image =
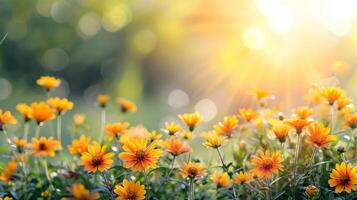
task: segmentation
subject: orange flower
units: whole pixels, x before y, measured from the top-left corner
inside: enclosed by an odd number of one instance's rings
[[[126,168],[130,168],[133,172],[140,171],[142,172],[146,170],[146,169],[155,168],[157,162],[159,158],[162,154],[162,150],[158,149],[155,149],[156,143],[156,142],[151,143],[148,147],[147,144],[147,140],[143,139],[138,139],[130,141],[124,143],[123,148],[124,152],[119,153],[119,158],[124,162],[123,165]]]
[[[58,114],[62,114],[62,113],[72,109],[73,107],[73,102],[72,102],[65,98],[61,99],[57,97],[55,97],[47,100],[47,102],[50,106],[56,110]]]
[[[184,142],[179,139],[175,137],[171,137],[165,141],[164,140],[161,144],[164,149],[168,152],[174,156],[178,156],[184,153],[189,152],[191,151],[191,147],[185,142]]]
[[[97,96],[97,101],[100,107],[105,108],[107,105],[110,99],[111,98],[107,95],[101,94]]]
[[[38,79],[37,79],[36,83],[41,86],[45,88],[48,91],[53,90],[51,89],[55,88],[59,86],[61,82],[61,80],[54,78],[56,77],[47,76],[43,76]]]
[[[312,113],[312,109],[310,109],[310,108],[306,106],[301,106],[303,107],[299,107],[294,111],[294,115],[295,113],[298,117],[300,119],[304,120],[311,116],[313,112]]]
[[[247,122],[249,122],[255,119],[259,116],[259,113],[251,109],[240,109],[239,112],[241,119],[242,119]]]
[[[342,110],[350,105],[352,105],[352,100],[345,97],[341,97],[343,98],[339,98],[337,101],[337,108],[338,110]]]
[[[0,109],[0,131],[3,131],[5,125],[12,124],[16,124],[17,122],[17,120],[10,114],[12,113],[8,111],[4,112]]]
[[[118,98],[117,101],[118,105],[121,107],[121,111],[124,113],[129,111],[130,112],[136,112],[137,110],[137,106],[135,105],[136,104],[128,100],[122,98]]]
[[[53,119],[55,116],[55,112],[49,105],[44,102],[35,102],[31,104],[31,111],[30,115],[32,119],[33,119],[39,124],[42,122],[48,121]]]
[[[280,172],[278,171],[283,171],[284,166],[281,164],[283,160],[279,152],[278,151],[274,152],[271,154],[269,150],[266,150],[265,153],[261,150],[258,151],[258,156],[254,155],[252,157],[251,162],[253,169],[252,168],[252,173],[258,177],[261,178],[271,179],[273,174],[277,174]]]
[[[303,129],[312,123],[313,122],[301,119],[294,119],[290,120],[285,122],[285,123],[295,129],[296,133],[299,135],[302,133]]]
[[[249,183],[252,179],[253,178],[251,174],[249,173],[251,172],[246,172],[240,171],[240,172],[233,175],[233,183],[236,184],[244,184]]]
[[[330,130],[329,128],[325,128],[322,124],[318,123],[311,124],[313,125],[308,126],[307,130],[310,135],[309,143],[312,144],[313,144],[317,147],[320,148],[324,147],[327,148],[329,147],[329,143],[333,142],[337,140],[337,136],[335,135],[329,135]]]
[[[167,133],[172,136],[173,135],[181,130],[181,127],[177,124],[173,122],[170,123],[166,122],[165,124],[165,128],[164,128],[161,130]]]
[[[194,178],[204,176],[204,175],[206,172],[206,171],[203,164],[198,162],[185,162],[181,165],[180,169],[180,173],[183,178],[187,178],[194,179]]]
[[[158,141],[162,136],[162,134],[157,134],[157,132],[155,131],[150,132],[148,133],[150,141],[151,142]]]
[[[197,125],[201,122],[203,118],[202,117],[198,112],[194,112],[196,113],[187,113],[182,115],[178,115],[178,116],[182,121],[184,123],[187,125],[190,131],[193,131]]]
[[[232,184],[229,176],[227,172],[221,173],[223,172],[217,171],[215,171],[210,177],[210,178],[213,182],[217,184],[218,187],[226,188],[231,186],[231,184]]]
[[[330,174],[330,178],[328,182],[331,188],[332,187],[336,187],[335,190],[336,193],[341,193],[344,189],[347,193],[351,193],[351,191],[355,191],[357,188],[356,189],[357,179],[357,168],[353,168],[351,162],[346,165],[347,164],[343,162],[340,164],[336,163],[336,167]]]
[[[75,200],[95,200],[99,198],[100,196],[98,192],[90,193],[90,191],[86,189],[84,185],[80,184],[73,184],[71,187],[70,191],[73,196]]]
[[[120,135],[123,135],[127,130],[129,126],[129,123],[127,122],[123,122],[119,123],[107,124],[105,127],[106,132],[108,140],[111,141],[112,141],[114,137],[118,139]]]
[[[148,132],[148,130],[144,127],[141,125],[137,125],[139,126],[132,127],[126,131],[123,135],[121,135],[120,139],[120,143],[125,144],[123,143],[129,142],[133,140],[145,140],[149,139]]]
[[[310,185],[305,188],[305,193],[311,198],[317,195],[319,191],[319,190],[316,186],[312,185]]]
[[[140,184],[139,182],[131,181],[126,180],[128,179],[124,179],[122,185],[116,185],[114,191],[114,193],[118,195],[119,196],[115,199],[118,200],[141,200],[145,199],[145,195],[146,191],[145,190],[145,186]]]
[[[54,140],[53,137],[48,138],[42,137],[40,139],[34,138],[32,138],[32,142],[28,144],[28,146],[36,156],[42,157],[47,156],[54,157],[55,155],[55,151],[57,150],[61,150],[62,148],[60,143],[58,140]]]
[[[23,152],[24,149],[27,144],[26,140],[25,139],[17,138],[19,137],[14,137],[13,140],[14,144],[15,144],[18,151],[18,152],[22,153],[20,152]]]
[[[344,124],[345,128],[349,128],[348,127],[352,129],[353,129],[357,128],[357,113],[353,113],[353,114],[346,117]]]
[[[232,136],[232,132],[238,127],[238,120],[236,116],[235,115],[231,115],[233,116],[225,117],[224,118],[223,122],[220,122],[216,125],[214,125],[214,128],[216,132],[220,135],[230,137]]]
[[[31,107],[26,104],[18,104],[17,103],[16,108],[20,114],[24,117],[25,122],[27,122],[31,120]]]
[[[88,148],[91,142],[91,138],[84,136],[86,135],[81,135],[79,139],[75,139],[73,140],[71,145],[68,146],[69,152],[70,154],[75,155],[75,154],[80,155],[83,153],[88,151]]]
[[[9,161],[7,165],[2,169],[0,176],[0,180],[5,181],[3,182],[10,183],[12,181],[17,170],[17,164],[14,160],[10,160],[12,161]]]
[[[321,96],[332,106],[337,101],[341,98],[344,97],[344,92],[341,88],[335,87],[326,87],[321,89]]]
[[[204,146],[212,148],[219,148],[222,144],[225,138],[219,135],[214,131],[207,131],[209,132],[204,132],[200,135],[205,139],[205,142],[202,143]]]
[[[86,118],[84,114],[75,114],[73,118],[74,125],[76,126],[80,126],[84,123]]]
[[[88,146],[88,151],[82,153],[81,158],[81,165],[83,165],[88,172],[96,172],[97,170],[101,172],[105,170],[110,168],[112,163],[113,163],[112,157],[114,156],[114,153],[110,152],[111,153],[106,153],[106,147],[105,145],[101,146],[100,144],[96,143]]]
[[[289,126],[282,123],[280,123],[273,125],[273,126],[272,130],[278,140],[282,143],[284,143],[286,139],[286,138],[291,130],[291,128]]]

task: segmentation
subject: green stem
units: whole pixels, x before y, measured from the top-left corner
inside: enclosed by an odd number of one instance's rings
[[[38,138],[40,133],[41,123],[37,124],[37,125],[35,133],[35,138]]]
[[[298,164],[299,154],[300,150],[301,136],[302,135],[298,134],[297,142],[295,152],[294,167],[294,180],[297,172],[298,166]]]
[[[331,133],[333,133],[335,128],[335,110],[334,106],[330,106],[330,125]]]
[[[168,178],[170,176],[174,168],[174,165],[176,157],[174,154],[173,157],[171,164],[170,170],[167,176]]]
[[[25,122],[24,127],[24,138],[26,141],[27,143],[28,139],[29,126],[29,122]]]
[[[145,186],[145,190],[147,191],[145,198],[147,200],[149,200],[150,194],[149,195],[150,189],[148,179],[148,175],[144,170],[144,178],[145,184],[144,182]]]
[[[194,185],[193,181],[192,177],[191,179],[190,177],[189,188],[189,200],[194,200],[194,188],[193,183]]]
[[[48,159],[44,158],[44,162],[45,174],[51,188],[54,189],[54,187],[51,181],[51,176],[50,178],[48,167],[47,160]]]
[[[104,183],[109,193],[109,196],[110,200],[113,200],[114,198],[112,191],[112,188],[104,172],[101,172],[102,177],[104,181]]]
[[[317,150],[317,147],[314,146],[314,147],[311,157],[308,167],[311,167],[313,163]]]
[[[223,158],[220,152],[219,148],[216,148],[218,154],[222,165],[223,170],[226,171],[227,171],[226,166],[224,162]]]
[[[106,120],[106,112],[105,108],[102,108],[101,113],[101,124],[100,137],[100,141],[102,141],[104,136],[104,131]]]
[[[60,114],[58,114],[57,119],[57,138],[62,144],[61,135],[62,134],[61,127],[62,115]]]
[[[6,140],[9,146],[11,147],[12,143],[9,137],[8,138],[8,134],[5,127],[3,128],[3,132],[6,138]]]

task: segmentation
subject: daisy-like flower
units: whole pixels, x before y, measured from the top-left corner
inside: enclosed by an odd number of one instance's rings
[[[117,123],[107,124],[105,127],[106,135],[108,140],[111,141],[112,141],[114,137],[118,139],[119,139],[119,136],[124,134],[127,131],[130,124],[127,122],[119,122],[121,123]]]
[[[335,190],[336,193],[341,193],[344,189],[347,193],[351,193],[351,192],[356,190],[357,188],[356,186],[357,182],[357,168],[353,168],[351,162],[346,165],[347,164],[343,162],[340,164],[336,163],[336,168],[332,170],[330,174],[330,178],[328,182],[331,188],[332,187],[336,187]]]
[[[265,151],[265,153],[261,150],[258,151],[258,157],[257,155],[253,155],[251,160],[252,168],[253,166],[252,173],[255,175],[260,178],[271,179],[273,174],[277,174],[280,172],[278,171],[283,171],[284,167],[282,164],[283,159],[278,151],[272,153],[268,150]]]
[[[175,135],[177,133],[181,130],[181,127],[177,124],[173,122],[170,123],[166,122],[165,125],[166,126],[162,129],[161,130],[165,132],[171,136]]]
[[[299,135],[304,131],[302,130],[313,122],[301,119],[293,119],[291,120],[285,122],[285,123],[295,129],[295,132]]]
[[[337,140],[337,136],[335,135],[329,135],[330,130],[329,128],[325,128],[322,124],[318,123],[315,123],[307,127],[307,131],[310,135],[310,138],[308,142],[311,144],[314,144],[316,147],[321,148],[323,147],[328,148],[330,143],[335,141]]]
[[[11,197],[7,197],[7,196],[3,198],[0,198],[0,200],[13,200],[13,198]]]
[[[191,150],[191,148],[186,142],[182,141],[176,137],[170,137],[170,138],[162,142],[161,145],[165,150],[174,156],[178,156],[184,153],[192,151]]]
[[[231,137],[234,130],[235,129],[238,127],[238,120],[236,116],[234,115],[225,117],[224,118],[223,122],[219,122],[218,124],[214,125],[214,128],[216,132],[220,135],[224,136]]]
[[[204,146],[212,148],[219,148],[222,144],[225,138],[219,135],[214,131],[207,131],[209,132],[204,132],[200,135],[205,139],[205,142],[202,143]]]
[[[76,127],[78,127],[82,125],[85,121],[86,117],[84,114],[75,114],[73,117],[73,122]]]
[[[43,76],[38,79],[37,79],[36,83],[44,88],[48,91],[52,90],[54,88],[58,87],[60,85],[61,81],[61,80],[54,77],[48,76]]]
[[[35,102],[31,104],[31,110],[30,115],[32,119],[33,119],[39,124],[42,122],[48,121],[54,119],[55,115],[55,110],[50,107],[49,105],[44,102]]]
[[[278,123],[274,125],[273,124],[272,130],[278,140],[282,143],[284,143],[286,139],[286,138],[290,132],[291,130],[290,126],[287,125],[283,123]]]
[[[126,179],[124,179],[122,184],[120,185],[116,185],[113,192],[119,196],[115,199],[118,200],[141,200],[145,199],[146,189],[145,191],[145,186],[140,184],[140,182],[130,181],[129,181]]]
[[[180,115],[177,116],[181,119],[182,122],[186,124],[190,131],[193,131],[198,124],[203,120],[203,117],[197,112],[193,113],[188,113]]]
[[[12,160],[10,160],[6,166],[4,166],[1,172],[0,176],[0,180],[4,181],[4,182],[8,183],[12,182],[12,181],[14,177],[15,172],[16,174],[18,164],[17,163],[16,161]]]
[[[259,113],[251,109],[239,109],[239,114],[240,118],[244,120],[246,122],[250,122],[255,119],[258,118],[259,114]]]
[[[137,111],[137,107],[136,104],[126,99],[122,98],[118,98],[117,100],[117,104],[121,107],[121,111],[124,113],[129,112],[135,112]]]
[[[114,153],[110,152],[106,154],[106,146],[104,145],[102,146],[98,143],[94,143],[96,144],[90,145],[88,147],[88,151],[82,153],[81,158],[81,165],[83,165],[88,172],[94,172],[98,171],[102,172],[105,170],[110,168],[112,163],[113,163],[113,159]]]
[[[232,183],[229,176],[227,172],[225,172],[215,171],[210,177],[210,178],[213,182],[217,184],[217,186],[223,188],[227,188],[231,186],[232,184]]]
[[[58,140],[54,140],[53,137],[46,138],[44,137],[39,138],[41,139],[33,138],[32,139],[31,143],[28,144],[29,149],[33,152],[35,156],[43,157],[47,156],[54,157],[55,155],[55,151],[57,150],[61,150],[62,148],[60,143]]]
[[[313,185],[310,185],[306,187],[305,190],[306,195],[307,195],[311,198],[317,195],[319,191],[317,187]]]
[[[104,94],[101,94],[97,96],[97,102],[100,107],[105,108],[107,105],[110,99],[110,98],[109,96]]]
[[[149,138],[148,134],[148,130],[144,127],[141,125],[136,126],[132,127],[129,129],[122,135],[121,136],[119,142],[120,140],[120,143],[124,144],[128,142],[130,142],[134,140],[148,140]]]
[[[197,177],[201,177],[205,175],[206,171],[204,166],[202,163],[196,162],[186,162],[182,164],[179,170],[182,177],[184,178],[188,178],[193,179]]]
[[[273,97],[269,91],[262,89],[257,89],[253,91],[252,95],[255,100],[259,101],[263,100],[267,98]]]
[[[72,102],[65,98],[61,99],[57,97],[55,97],[47,100],[47,102],[50,106],[56,110],[59,115],[67,111],[72,109],[74,104]]]
[[[312,109],[306,106],[301,106],[303,107],[299,107],[295,109],[294,114],[300,119],[304,120],[310,117],[313,113]]]
[[[71,187],[70,191],[73,196],[74,199],[77,200],[95,200],[99,198],[100,196],[98,192],[95,192],[91,193],[90,191],[86,189],[84,185],[80,184],[73,184]]]
[[[240,172],[233,175],[233,183],[238,185],[240,184],[244,184],[249,183],[252,179],[253,178],[250,172],[246,172],[240,171]]]
[[[124,143],[123,148],[124,152],[119,153],[119,159],[123,161],[123,165],[125,168],[129,168],[134,172],[139,171],[143,172],[147,169],[155,168],[157,162],[159,158],[162,154],[162,150],[158,149],[155,149],[156,145],[156,141],[152,143],[147,146],[147,140],[145,139],[133,139],[135,140],[128,141]]]
[[[344,125],[345,128],[349,128],[353,129],[357,128],[357,113],[352,113],[354,114],[349,115],[345,118]]]
[[[11,112],[7,111],[3,112],[0,108],[0,131],[3,131],[4,130],[4,126],[7,125],[13,125],[17,123],[17,120],[12,116]]]
[[[337,108],[339,111],[344,109],[349,106],[352,105],[352,100],[348,98],[344,97],[340,98],[337,100]]]
[[[17,111],[23,116],[25,122],[27,122],[31,120],[31,107],[26,104],[17,104],[16,107]]]
[[[75,155],[81,155],[83,153],[88,151],[88,148],[91,143],[91,138],[87,137],[86,136],[82,134],[79,139],[74,139],[71,144],[71,145],[68,146],[69,152],[70,154]]]
[[[155,131],[148,132],[149,137],[150,141],[151,142],[155,142],[159,140],[162,136],[162,134],[158,134],[157,131],[153,130]]]
[[[341,88],[335,87],[324,87],[326,88],[322,88],[320,92],[321,96],[327,101],[330,106],[334,105],[336,101],[340,100],[338,99],[345,97],[344,92]]]
[[[189,140],[193,139],[193,133],[192,132],[187,130],[183,130],[181,133],[181,135],[185,140]]]
[[[22,153],[24,149],[27,144],[26,140],[21,138],[15,137],[14,136],[13,141],[16,146],[18,152],[21,153]]]

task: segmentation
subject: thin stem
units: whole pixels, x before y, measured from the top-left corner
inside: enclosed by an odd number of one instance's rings
[[[266,191],[266,198],[267,200],[271,200],[272,199],[272,195],[270,185],[268,180],[267,179],[266,186],[268,189]]]
[[[57,119],[57,139],[61,142],[62,142],[61,137],[62,132],[61,134],[62,130],[61,132],[62,129],[61,128],[62,115],[60,114],[58,114]]]
[[[238,199],[237,198],[236,192],[234,184],[232,185],[233,199],[234,200]]]
[[[145,184],[144,182],[145,186],[145,190],[147,191],[145,198],[147,200],[149,200],[149,195],[150,197],[149,192],[150,190],[148,180],[148,175],[144,170],[144,178]]]
[[[315,156],[317,151],[317,147],[314,146],[314,147],[310,161],[308,167],[311,167],[314,161]]]
[[[193,186],[194,182],[193,184],[193,180],[194,179],[190,178],[189,187],[189,200],[194,200],[194,188]]]
[[[113,200],[114,198],[113,194],[112,193],[112,188],[104,172],[101,172],[102,177],[104,181],[104,183],[109,193],[109,196],[110,200]]]
[[[37,125],[35,133],[35,138],[38,138],[39,136],[41,125],[41,123],[37,124]]]
[[[285,161],[285,151],[284,150],[285,146],[285,142],[282,142],[281,145],[281,150],[282,154],[283,162]]]
[[[102,141],[104,136],[104,129],[106,121],[106,112],[105,108],[102,108],[101,113],[101,124],[100,137],[100,141]]]
[[[300,150],[301,136],[302,135],[298,134],[297,142],[295,152],[294,167],[295,167],[294,170],[294,180],[297,172],[298,166],[298,164],[299,154]]]
[[[52,185],[51,178],[49,174],[48,166],[47,161],[46,157],[45,159],[44,157],[44,162],[45,174],[50,186],[50,187],[54,189],[54,186]]]
[[[3,132],[6,138],[6,140],[10,147],[11,147],[12,143],[9,137],[8,138],[8,134],[4,126],[3,131]]]
[[[330,125],[331,133],[335,132],[334,131],[335,125],[335,108],[334,106],[330,106]]]
[[[28,137],[29,127],[29,122],[25,122],[24,127],[24,138],[26,142],[28,141]]]
[[[174,165],[176,157],[174,154],[173,157],[171,164],[170,170],[167,176],[168,178],[170,176],[174,168]]]
[[[219,148],[216,148],[218,154],[221,162],[222,164],[222,168],[225,170],[223,171],[227,171],[226,166],[224,162],[223,158],[220,152]]]

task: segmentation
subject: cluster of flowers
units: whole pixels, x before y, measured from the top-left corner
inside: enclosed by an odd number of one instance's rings
[[[46,180],[41,180],[35,190],[40,192],[40,199],[75,199],[80,200],[109,199],[130,200],[159,199],[158,194],[154,192],[154,182],[165,188],[165,184],[170,184],[178,178],[183,181],[176,184],[184,189],[186,198],[193,200],[201,193],[208,192],[208,185],[203,189],[194,186],[210,183],[216,185],[216,193],[222,193],[210,198],[237,199],[243,197],[273,199],[304,196],[312,199],[322,195],[320,190],[335,195],[344,192],[344,197],[355,197],[357,180],[356,155],[357,136],[354,131],[357,127],[357,117],[352,102],[339,87],[312,88],[307,97],[310,105],[295,109],[290,117],[267,106],[272,96],[267,90],[254,90],[254,100],[257,104],[257,109],[240,109],[238,114],[224,117],[222,121],[214,125],[212,130],[198,133],[197,128],[202,122],[202,116],[197,112],[178,115],[182,123],[166,122],[160,133],[156,131],[149,132],[141,126],[130,127],[130,122],[106,123],[106,109],[111,97],[100,94],[97,99],[98,105],[101,109],[101,132],[96,141],[83,133],[68,145],[68,152],[71,156],[66,157],[62,147],[62,117],[73,108],[73,103],[66,98],[50,97],[50,92],[60,85],[60,80],[53,77],[44,76],[38,79],[36,83],[46,89],[46,102],[35,102],[30,105],[19,104],[15,107],[23,117],[24,133],[10,139],[7,127],[18,122],[9,111],[0,111],[0,131],[4,134],[11,149],[10,161],[3,168],[0,175],[0,180],[7,185],[1,187],[0,197],[7,199],[28,199],[15,192],[24,190],[29,174],[44,175]],[[203,140],[202,145],[216,152],[219,166],[210,166],[194,157],[193,145],[195,138]],[[57,136],[45,137],[41,135],[41,127],[52,119],[57,119]],[[136,112],[137,108],[134,103],[119,97],[117,101],[122,113]],[[82,127],[86,119],[84,115],[76,114],[73,119],[75,127]],[[56,181],[59,176],[70,177],[72,181],[63,187],[59,187]],[[84,172],[94,185],[88,188],[79,177]],[[35,131],[32,140],[28,140],[30,121],[36,122]],[[224,153],[233,153],[236,163],[228,163]],[[125,175],[110,171],[121,167],[125,171]],[[233,144],[233,152],[223,151],[229,143]],[[165,197],[175,199],[173,193],[167,193]],[[323,172],[327,172],[327,178],[323,178]],[[313,113],[321,113],[320,118]],[[31,194],[23,194],[30,199]],[[48,160],[52,167],[49,171]]]

